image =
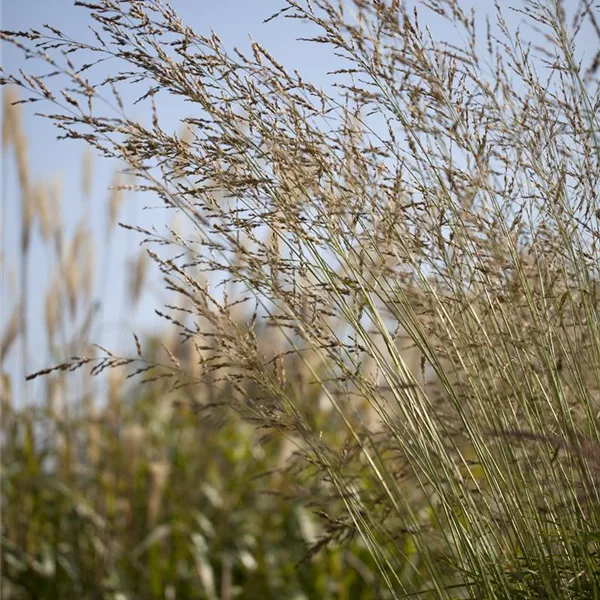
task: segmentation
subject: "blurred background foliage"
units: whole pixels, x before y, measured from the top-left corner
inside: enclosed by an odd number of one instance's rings
[[[12,279],[13,308],[3,311],[2,366],[2,598],[222,598],[374,598],[376,579],[371,557],[357,535],[341,546],[327,543],[339,536],[334,524],[326,522],[305,494],[296,493],[301,471],[289,461],[294,446],[280,434],[257,435],[255,427],[230,410],[218,409],[227,390],[214,385],[193,388],[196,401],[215,405],[210,413],[190,404],[186,389],[173,393],[165,380],[142,384],[119,369],[107,371],[107,377],[95,379],[87,372],[58,372],[38,380],[35,397],[24,400],[14,366],[16,353],[24,357],[24,373],[33,370],[30,361],[60,361],[75,353],[94,353],[89,334],[94,319],[94,277],[103,272],[101,263],[94,269],[91,224],[84,224],[68,239],[59,220],[57,186],[33,181],[14,91],[4,88],[4,153],[13,153],[21,190],[21,222],[8,225],[21,228],[21,255],[11,278],[9,262],[3,260],[4,280]],[[28,275],[32,242],[42,244],[58,274],[46,289]],[[146,279],[145,251],[129,260],[128,304],[134,310]],[[32,296],[43,296],[44,315],[34,315],[46,328],[47,347],[27,348]],[[175,347],[170,329],[143,339],[149,358],[172,355],[168,345]],[[108,202],[107,226],[114,228],[124,191],[114,188]],[[84,155],[82,173],[69,173],[89,186],[92,167],[90,154]]]

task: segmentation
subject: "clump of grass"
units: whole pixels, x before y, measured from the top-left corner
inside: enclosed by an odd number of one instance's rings
[[[81,357],[31,376],[89,365],[94,373],[122,366],[150,381],[173,381],[172,390],[187,389],[198,410],[215,404],[194,396],[194,386],[216,386],[225,402],[256,426],[286,432],[318,474],[304,484],[318,502],[330,503],[329,522],[359,531],[391,596],[425,592],[437,598],[597,598],[599,586],[597,453],[599,388],[598,223],[597,59],[585,70],[575,54],[576,35],[586,18],[597,30],[593,7],[582,1],[571,29],[561,2],[523,2],[522,13],[546,44],[532,50],[521,33],[511,32],[499,7],[484,32],[456,1],[420,2],[413,12],[399,2],[306,3],[289,0],[277,17],[307,22],[318,31],[311,41],[330,47],[347,63],[335,75],[342,95],[330,96],[282,65],[256,42],[249,53],[227,53],[216,34],[202,37],[184,25],[170,6],[152,0],[117,4],[102,0],[86,5],[101,28],[94,50],[104,59],[125,63],[118,77],[119,85],[148,85],[139,100],[152,100],[152,127],[129,119],[111,78],[89,85],[90,64],[80,68],[72,61],[89,48],[56,32],[5,33],[2,37],[51,64],[75,86],[60,96],[39,78],[8,75],[5,79],[64,109],[55,122],[67,138],[83,138],[106,155],[124,160],[139,179],[138,189],[153,193],[187,220],[188,231],[163,235],[128,224],[142,236],[169,289],[182,301],[157,312],[177,329],[190,361],[182,362],[170,348],[163,364],[150,361],[139,344],[136,357]],[[184,137],[161,128],[158,90],[193,103],[197,113],[181,121],[193,130]],[[462,35],[462,47],[433,39],[423,26],[424,11],[430,11]],[[116,111],[109,117],[94,112],[91,102],[105,91],[115,93]],[[276,351],[265,350],[263,327],[278,333]],[[319,393],[306,395],[296,374],[303,370]],[[67,64],[45,54],[52,50],[69,51]],[[316,396],[330,411],[314,410]]]
[[[7,310],[2,330],[2,375],[1,474],[2,514],[1,543],[2,598],[158,598],[171,597],[200,598],[369,598],[375,578],[374,566],[363,544],[351,530],[330,525],[296,495],[298,472],[286,466],[282,439],[261,440],[254,427],[215,408],[211,417],[192,408],[185,390],[169,393],[169,386],[159,381],[142,387],[122,370],[109,370],[105,386],[97,386],[88,373],[57,372],[29,384],[37,385],[26,397],[20,377],[42,361],[65,360],[73,353],[93,353],[90,337],[100,311],[89,311],[101,293],[102,280],[116,280],[105,262],[92,271],[84,251],[98,233],[88,217],[71,233],[58,216],[59,193],[55,182],[34,181],[14,92],[10,87],[5,95],[5,155],[17,150],[19,172],[28,174],[26,189],[33,192],[33,217],[21,220],[28,228],[30,257],[22,278],[15,283],[13,311]],[[169,329],[159,336],[145,336],[144,352],[148,360],[192,363]],[[148,280],[145,252],[127,263],[128,286],[124,302],[134,309]],[[113,189],[108,200],[106,237],[111,238],[123,190]],[[194,400],[219,405],[226,400],[216,386],[195,387]],[[91,203],[92,159],[87,153],[83,159],[82,198]],[[20,289],[24,281],[30,281],[29,295],[47,296],[40,316]],[[53,275],[47,282],[30,272],[41,254]],[[24,339],[41,326],[46,328],[46,347],[36,339],[23,354]],[[332,543],[344,536],[355,539],[341,548]],[[317,544],[323,550],[318,556],[302,561]],[[118,188],[120,176],[115,176],[111,187]],[[26,328],[22,328],[21,309],[25,315]],[[25,357],[22,369],[17,358]]]

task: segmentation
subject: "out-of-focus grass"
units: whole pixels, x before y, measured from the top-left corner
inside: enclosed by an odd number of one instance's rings
[[[85,264],[80,264],[81,233],[66,241],[62,222],[53,222],[52,191],[33,183],[18,110],[10,104],[17,99],[9,89],[5,95],[5,151],[15,150],[22,194],[20,277],[13,310],[3,323],[2,360],[1,492],[2,496],[1,561],[3,598],[67,599],[98,598],[116,599],[185,598],[214,599],[247,598],[372,598],[375,578],[372,561],[359,538],[344,547],[323,548],[315,557],[307,554],[327,536],[327,522],[310,508],[309,498],[297,495],[297,469],[285,468],[290,449],[281,436],[266,441],[234,412],[210,416],[176,400],[161,381],[143,386],[125,379],[124,372],[110,371],[105,386],[93,386],[89,376],[59,372],[38,383],[39,396],[27,402],[10,394],[22,370],[8,369],[13,353],[21,352],[25,372],[32,367],[27,360],[32,352],[36,362],[47,360],[43,349],[27,350],[30,294],[46,295],[44,322],[49,356],[61,360],[71,351],[89,350],[88,328],[80,328],[80,319],[94,299],[85,291]],[[29,286],[30,250],[36,235],[59,273],[47,290]],[[133,307],[144,281],[143,259],[130,262],[130,302]],[[195,391],[195,398],[205,397],[218,404],[226,399],[211,385]],[[109,225],[114,225],[121,195],[115,189],[109,203]],[[158,353],[160,339],[148,340]]]
[[[295,476],[292,471],[270,473],[278,461],[280,445],[276,440],[259,445],[253,427],[229,416],[218,428],[187,408],[165,409],[158,394],[133,390],[130,398],[123,398],[117,419],[108,409],[64,421],[44,409],[4,409],[2,467],[2,550],[3,598],[372,598],[374,575],[369,555],[358,541],[347,547],[325,550],[296,566],[323,533],[323,521],[294,496]]]

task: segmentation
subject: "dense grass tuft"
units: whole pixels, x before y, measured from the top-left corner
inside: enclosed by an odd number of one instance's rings
[[[511,32],[499,7],[486,24],[463,11],[456,0],[422,1],[414,11],[402,2],[287,2],[276,18],[298,19],[318,32],[311,41],[333,49],[346,64],[334,76],[341,94],[328,95],[283,66],[256,42],[249,54],[227,52],[216,35],[202,37],[185,26],[171,7],[155,0],[118,3],[101,0],[87,7],[102,30],[87,46],[51,31],[2,34],[70,79],[69,92],[52,89],[52,79],[10,74],[3,78],[64,111],[53,118],[68,139],[82,137],[98,151],[125,162],[138,190],[154,194],[184,222],[164,233],[123,225],[139,235],[175,301],[157,312],[179,337],[156,356],[137,339],[132,356],[84,354],[29,376],[33,379],[87,366],[93,375],[117,369],[176,394],[184,410],[203,415],[228,407],[242,423],[286,440],[297,452],[279,447],[281,473],[294,473],[293,502],[314,504],[330,533],[327,544],[361,537],[384,595],[442,598],[598,598],[600,331],[598,304],[599,175],[597,59],[582,65],[576,47],[582,23],[597,31],[595,8],[581,1],[572,27],[561,2],[525,0],[521,7],[527,28]],[[171,467],[161,456],[148,471],[145,495],[150,522],[156,520]],[[113,84],[115,72],[120,86],[146,85],[139,100],[151,105],[152,125],[134,122]],[[161,128],[159,90],[187,101],[182,134]],[[89,83],[94,67],[77,67],[91,49],[115,65],[112,78]],[[428,13],[456,30],[463,46],[431,38],[425,25]],[[110,119],[95,110],[97,97],[115,105]],[[315,560],[322,545],[317,539],[301,569]],[[181,493],[197,494],[193,481],[183,477]],[[184,440],[169,452],[188,452]],[[371,576],[359,570],[361,585]]]

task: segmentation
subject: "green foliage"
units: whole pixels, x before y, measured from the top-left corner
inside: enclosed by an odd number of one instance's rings
[[[374,565],[359,538],[341,547],[324,548],[315,556],[302,560],[325,533],[324,521],[294,495],[296,473],[277,468],[281,443],[277,439],[259,444],[253,427],[229,416],[220,426],[185,407],[170,410],[156,393],[133,392],[133,398],[124,401],[117,418],[109,409],[64,419],[42,410],[28,408],[3,411],[2,491],[3,497],[2,541],[3,598],[207,598],[373,598]]]

